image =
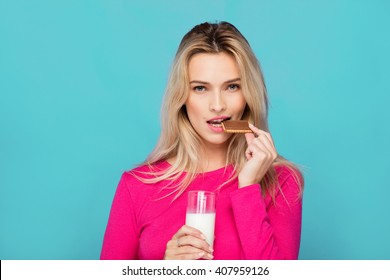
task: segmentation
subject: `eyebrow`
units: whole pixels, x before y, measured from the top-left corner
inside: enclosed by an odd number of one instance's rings
[[[208,82],[197,80],[192,80],[194,81],[190,81],[190,84],[194,83],[201,84],[211,84]],[[224,84],[229,83],[236,82],[242,80],[239,78],[233,78],[235,79],[228,80],[224,82]]]

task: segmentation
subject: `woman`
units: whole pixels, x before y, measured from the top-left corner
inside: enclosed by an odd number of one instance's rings
[[[158,144],[142,165],[123,174],[115,194],[103,243],[101,259],[297,259],[299,253],[303,180],[298,170],[290,163],[277,154],[272,138],[268,131],[267,118],[268,102],[263,78],[258,61],[245,38],[232,24],[222,22],[214,24],[204,23],[196,26],[183,37],[176,55],[167,88],[162,113],[162,130]],[[216,192],[215,244],[208,244],[202,232],[194,228],[184,225],[188,191],[198,189]],[[226,134],[221,127],[221,121],[226,120],[248,120],[253,133],[239,134]]]

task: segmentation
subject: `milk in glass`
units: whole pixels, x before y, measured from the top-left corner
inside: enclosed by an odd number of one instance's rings
[[[210,246],[213,246],[214,239],[215,217],[215,193],[206,191],[189,191],[188,202],[186,216],[186,224],[199,230],[205,235],[206,239]]]

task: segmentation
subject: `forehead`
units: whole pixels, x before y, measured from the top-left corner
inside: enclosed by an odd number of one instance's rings
[[[197,80],[209,82],[222,82],[240,77],[240,73],[238,65],[235,58],[233,56],[223,52],[218,53],[199,53],[192,56],[189,62],[188,68],[190,81],[193,80]]]

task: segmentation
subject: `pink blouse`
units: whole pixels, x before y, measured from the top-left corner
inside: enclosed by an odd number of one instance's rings
[[[185,218],[188,190],[203,190],[216,192],[216,212],[214,250],[214,259],[254,260],[267,259],[297,259],[300,245],[302,202],[299,185],[295,178],[292,170],[286,167],[276,167],[279,182],[281,191],[277,191],[274,204],[269,194],[262,198],[260,184],[250,185],[239,189],[237,178],[218,190],[219,186],[228,180],[234,171],[232,165],[228,167],[200,174],[177,199],[172,201],[173,195],[163,198],[172,191],[164,187],[168,183],[164,181],[154,184],[145,184],[136,179],[129,171],[123,174],[116,191],[111,210],[102,246],[101,259],[128,259],[151,260],[163,259],[167,243],[185,222]],[[160,169],[169,168],[169,162],[163,161],[154,166]],[[141,166],[131,171],[149,171],[149,166]]]

